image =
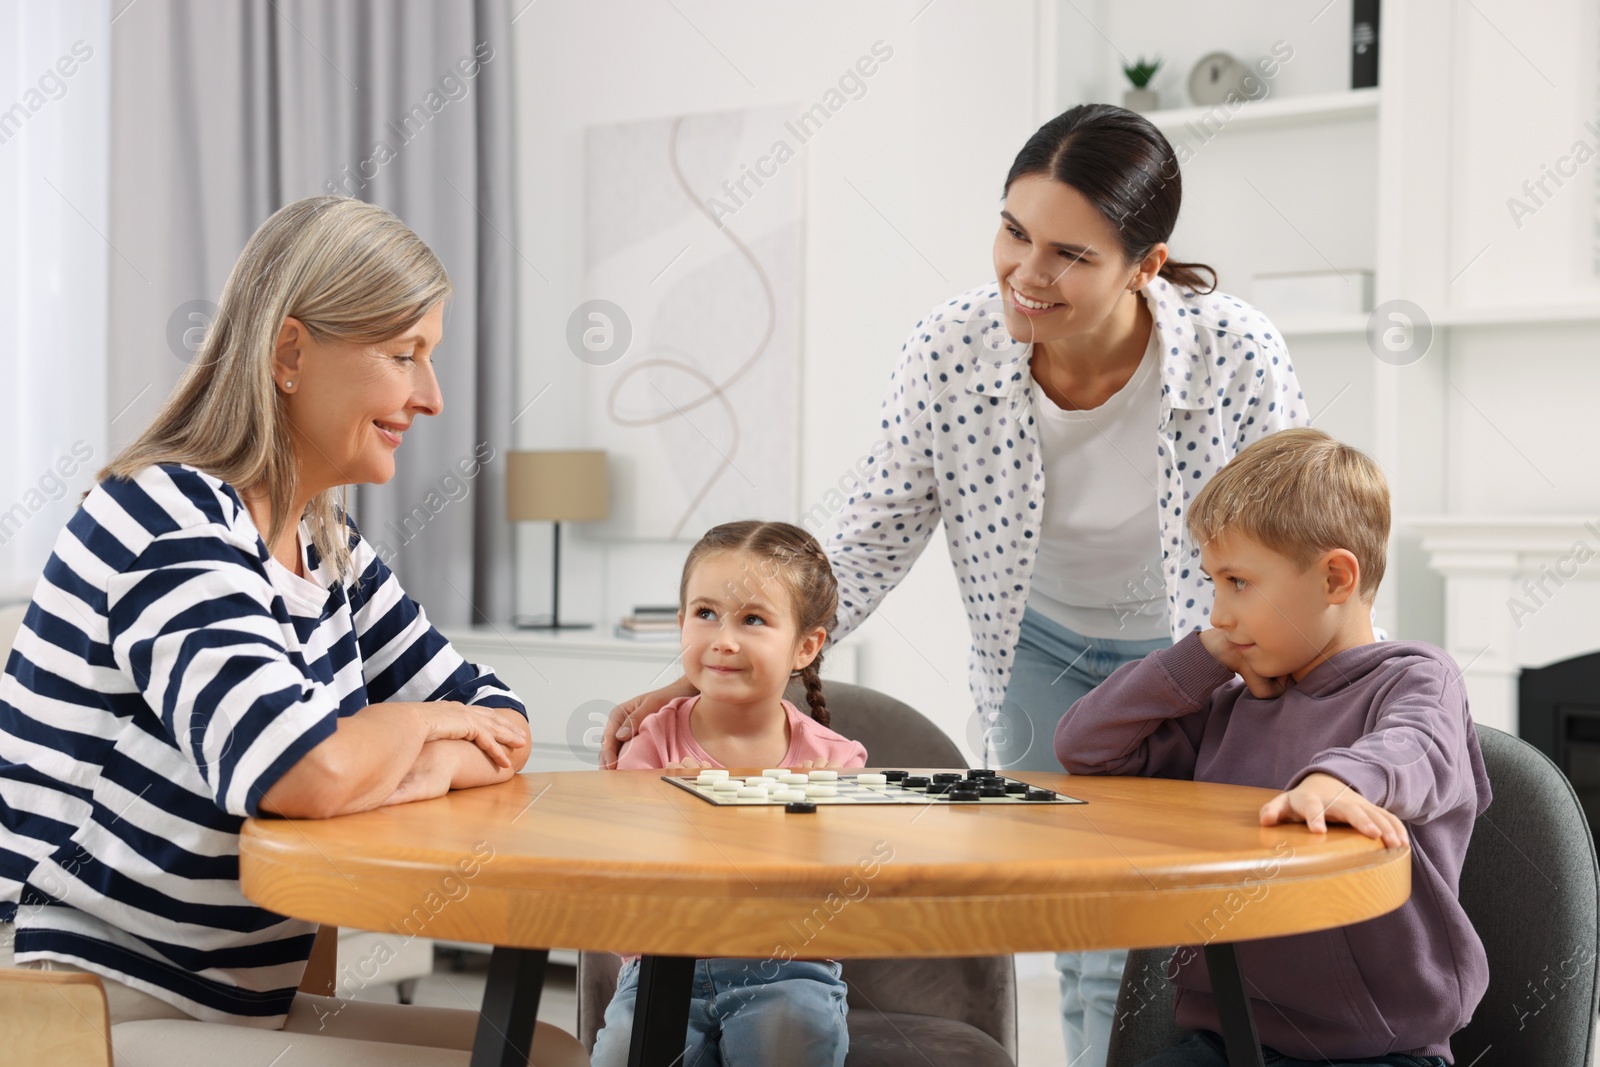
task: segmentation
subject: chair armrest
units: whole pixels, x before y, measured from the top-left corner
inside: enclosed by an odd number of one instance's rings
[[[75,971],[48,971],[19,968],[0,968],[0,1046],[6,1050],[6,1062],[21,1067],[112,1067],[109,1017],[104,987],[96,975]]]

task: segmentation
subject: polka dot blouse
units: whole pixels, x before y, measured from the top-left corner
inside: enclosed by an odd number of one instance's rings
[[[990,283],[932,309],[905,341],[881,411],[881,435],[863,465],[869,471],[841,511],[839,528],[825,544],[841,589],[836,641],[856,627],[906,574],[942,520],[972,634],[970,682],[979,712],[997,712],[1003,700],[1035,561],[1046,489],[1035,421],[1035,386],[1029,370],[1030,345],[1014,342],[1006,331],[998,285]],[[1153,313],[1162,358],[1159,414],[1151,442],[1158,458],[1157,498],[1162,555],[1160,582],[1165,585],[1173,640],[1207,624],[1212,600],[1182,516],[1189,500],[1240,449],[1275,430],[1307,424],[1305,402],[1281,336],[1266,316],[1229,295],[1186,292],[1159,278],[1141,291]]]

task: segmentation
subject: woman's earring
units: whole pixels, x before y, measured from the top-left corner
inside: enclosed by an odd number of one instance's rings
[[[286,380],[283,384],[283,388],[286,390],[291,389],[294,383],[290,380]]]

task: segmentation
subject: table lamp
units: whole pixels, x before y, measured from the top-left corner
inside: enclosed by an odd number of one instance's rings
[[[518,628],[555,630],[591,628],[593,623],[564,623],[559,619],[560,595],[560,531],[562,522],[605,520],[609,513],[609,483],[605,451],[514,451],[507,454],[506,517],[510,522],[545,521],[553,522],[552,581],[552,610],[548,622],[513,620]]]

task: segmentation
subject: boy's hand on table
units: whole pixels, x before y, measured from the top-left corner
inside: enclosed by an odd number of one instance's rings
[[[1304,822],[1312,832],[1325,833],[1328,820],[1348,824],[1366,836],[1380,840],[1388,847],[1401,847],[1408,844],[1408,836],[1403,820],[1365,799],[1352,787],[1334,776],[1314,771],[1292,789],[1276,796],[1260,808],[1260,821],[1263,826],[1287,822]]]
[[[1283,677],[1265,677],[1255,672],[1234,648],[1222,630],[1212,627],[1201,631],[1199,636],[1204,647],[1220,664],[1238,674],[1245,683],[1252,695],[1260,699],[1273,699],[1284,694],[1288,685],[1288,679]]]

